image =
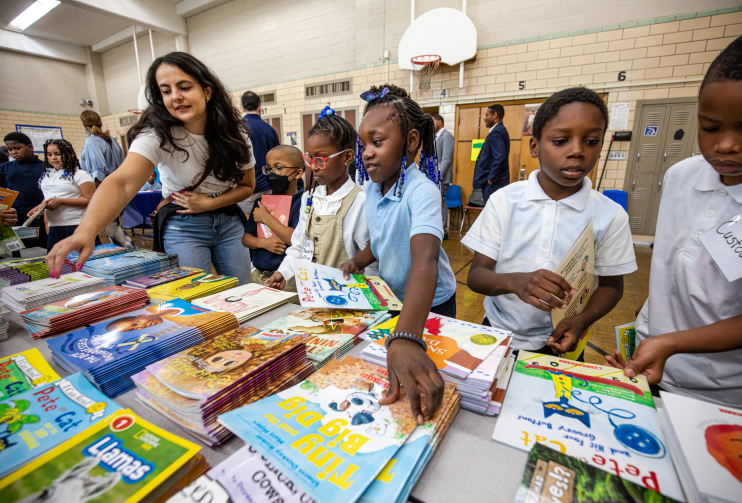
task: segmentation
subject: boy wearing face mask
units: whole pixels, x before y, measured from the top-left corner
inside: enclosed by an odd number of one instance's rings
[[[262,197],[255,202],[247,222],[242,240],[242,244],[251,250],[253,269],[250,282],[262,285],[279,267],[284,259],[286,247],[291,245],[292,233],[299,220],[303,190],[296,186],[303,176],[304,166],[301,152],[297,147],[286,145],[279,145],[270,150],[266,156],[266,166],[262,168],[273,195],[284,195],[292,197],[289,221],[284,223],[279,222],[262,203]],[[257,224],[265,224],[275,235],[268,238],[258,237]],[[294,278],[290,278],[284,291],[295,292],[296,288]]]

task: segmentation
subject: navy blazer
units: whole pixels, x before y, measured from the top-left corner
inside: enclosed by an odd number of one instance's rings
[[[254,171],[255,173],[255,184],[254,193],[266,191],[270,189],[265,176],[262,171],[262,167],[266,164],[266,156],[269,151],[280,143],[276,130],[269,124],[264,121],[258,113],[248,113],[243,117],[251,132],[250,137],[253,149],[253,153],[256,162]]]
[[[494,191],[508,185],[510,180],[509,163],[510,141],[509,135],[506,128],[502,123],[498,123],[487,136],[481,151],[475,165],[473,184],[473,189],[482,189],[488,184],[488,180],[492,182]]]

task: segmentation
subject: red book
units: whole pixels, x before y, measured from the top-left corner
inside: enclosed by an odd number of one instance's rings
[[[264,195],[262,198],[262,203],[275,218],[281,223],[288,226],[291,208],[292,196],[284,195]],[[275,235],[266,224],[258,224],[258,237],[267,238]]]

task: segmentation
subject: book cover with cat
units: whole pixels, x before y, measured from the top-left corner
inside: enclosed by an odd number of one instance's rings
[[[127,281],[127,286],[146,289],[197,274],[204,273],[201,269],[189,267],[179,267],[150,275],[132,279]]]
[[[579,458],[598,468],[610,471],[620,477],[674,499],[685,500],[665,439],[646,378],[640,375],[635,378],[626,377],[622,370],[607,366],[583,363],[521,350],[509,384],[492,439],[523,451],[530,451],[538,442],[566,454]]]
[[[333,360],[302,383],[287,390],[220,416],[219,421],[246,442],[253,446],[313,498],[324,503],[344,503],[357,500],[405,442],[417,425],[411,412],[408,400],[400,400],[390,405],[380,405],[379,401],[389,386],[385,369],[349,356],[342,361]]]
[[[28,350],[5,357],[0,358],[0,402],[12,397],[60,379],[59,375],[53,370],[36,347]]]

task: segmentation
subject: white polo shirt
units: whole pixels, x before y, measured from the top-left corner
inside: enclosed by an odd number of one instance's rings
[[[93,183],[94,181],[90,174],[80,168],[77,168],[72,179],[63,178],[64,170],[56,170],[53,168],[47,168],[46,172],[47,176],[42,177],[40,186],[46,200],[50,199],[54,197],[59,198],[75,199],[83,197],[79,186],[88,182]],[[47,210],[46,214],[50,227],[72,226],[80,224],[86,212],[86,208],[63,205],[54,211]]]
[[[595,272],[597,276],[616,276],[631,273],[637,269],[627,213],[620,206],[592,188],[590,178],[584,178],[582,188],[570,197],[557,201],[552,200],[543,190],[538,181],[538,170],[525,181],[513,183],[495,192],[490,198],[480,216],[461,242],[472,251],[480,253],[496,261],[494,271],[498,273],[514,273],[531,272],[541,269],[554,271],[592,218],[596,247]],[[491,325],[513,331],[515,349],[533,350],[543,347],[553,330],[550,313],[538,310],[522,301],[514,293],[484,299],[485,313]]]
[[[695,156],[678,163],[668,170],[665,177],[663,195],[659,211],[651,269],[649,295],[636,321],[637,342],[651,336],[701,327],[742,314],[742,278],[732,282],[727,281],[699,240],[701,234],[721,224],[729,217],[742,212],[742,185],[724,186],[719,175],[702,156]],[[742,349],[723,353],[681,354],[670,357],[665,366],[661,386],[669,391],[721,404],[742,407]]]

